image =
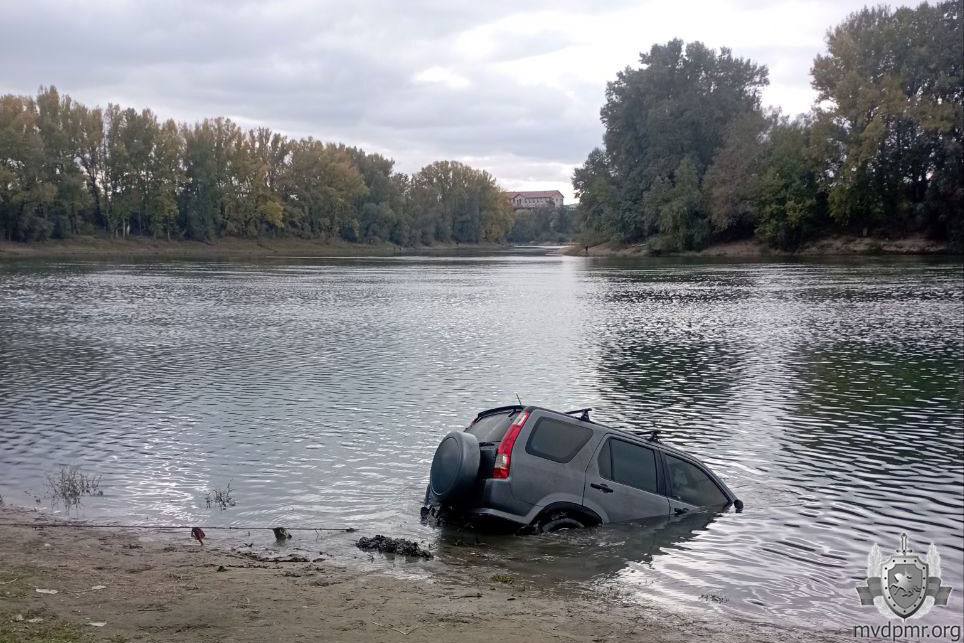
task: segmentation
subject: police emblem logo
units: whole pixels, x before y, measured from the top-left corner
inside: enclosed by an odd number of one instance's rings
[[[857,590],[862,605],[875,605],[884,616],[891,618],[893,614],[902,619],[919,618],[928,612],[934,605],[945,606],[952,588],[941,585],[940,558],[935,545],[931,544],[925,559],[910,549],[906,533],[902,534],[899,548],[887,560],[883,557],[877,544],[874,544],[868,557],[866,586],[858,586]]]

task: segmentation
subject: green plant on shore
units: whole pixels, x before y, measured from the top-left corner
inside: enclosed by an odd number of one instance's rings
[[[230,507],[234,507],[236,502],[232,495],[231,483],[229,482],[225,488],[221,489],[216,487],[209,489],[205,496],[206,505],[208,509],[216,507],[223,511]]]
[[[61,501],[69,508],[79,505],[82,496],[102,495],[100,488],[101,476],[86,473],[77,465],[62,465],[58,473],[47,476],[47,485],[52,497]]]

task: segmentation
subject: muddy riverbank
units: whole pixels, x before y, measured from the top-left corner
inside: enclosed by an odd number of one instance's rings
[[[315,240],[291,238],[269,239],[248,239],[226,238],[209,243],[188,240],[172,241],[142,237],[131,237],[120,239],[91,236],[31,243],[0,242],[0,259],[82,258],[86,259],[151,258],[182,260],[295,258],[391,256],[418,254],[422,255],[470,253],[502,250],[508,246],[493,244],[466,245],[446,244],[415,247],[403,247],[388,243],[367,244],[342,242],[338,243],[326,243]]]
[[[755,240],[746,240],[718,243],[698,251],[670,253],[657,253],[663,256],[698,257],[767,258],[860,256],[889,255],[938,255],[953,254],[953,249],[946,244],[918,236],[899,239],[887,239],[836,235],[813,241],[792,252],[772,248]],[[595,245],[570,245],[562,253],[573,256],[599,256],[638,257],[656,255],[647,244],[625,244],[608,242]]]
[[[313,562],[268,562],[208,545],[200,546],[186,534],[171,535],[88,528],[18,527],[0,525],[0,641],[254,641],[275,640],[418,641],[455,640],[680,641],[708,637],[718,641],[834,641],[833,635],[740,622],[694,620],[661,612],[614,595],[596,596],[566,594],[526,585],[498,575],[487,575],[484,568],[466,568],[427,580],[405,574],[405,566],[416,562],[396,561],[397,574],[356,570],[321,555]],[[4,506],[0,511],[0,523],[47,521],[42,514]]]

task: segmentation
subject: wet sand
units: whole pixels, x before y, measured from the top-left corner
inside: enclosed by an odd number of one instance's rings
[[[571,595],[504,581],[486,574],[485,567],[468,567],[428,580],[350,568],[331,558],[312,562],[267,562],[192,541],[187,534],[155,535],[104,529],[0,526],[0,642],[15,641],[439,641],[684,641],[707,638],[717,641],[838,641],[829,634],[728,620],[708,621],[687,618],[609,596]],[[49,521],[40,513],[0,506],[0,523]],[[56,594],[38,593],[37,589],[56,590]]]

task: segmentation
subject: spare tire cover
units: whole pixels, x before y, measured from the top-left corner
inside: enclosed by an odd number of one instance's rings
[[[480,449],[478,441],[474,435],[463,432],[451,432],[443,438],[434,455],[430,476],[431,491],[442,501],[453,501],[463,496],[474,488],[480,464]]]

